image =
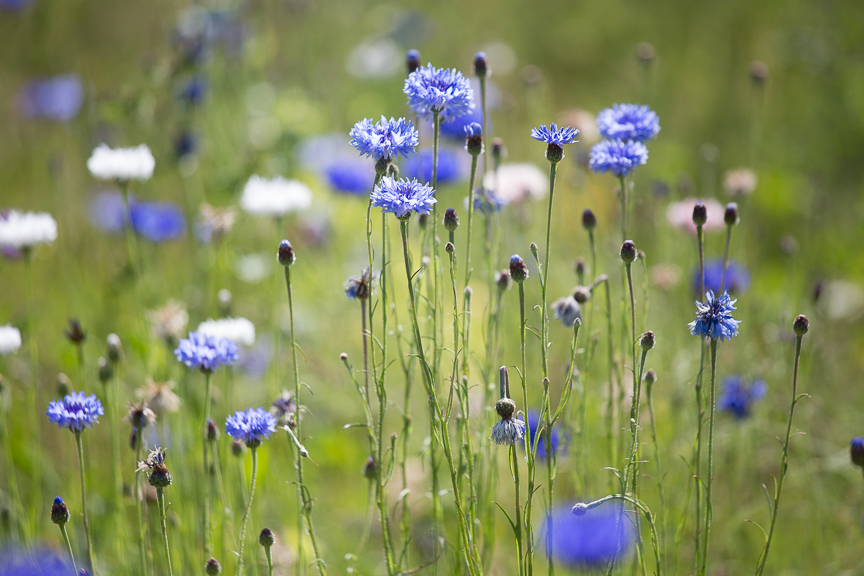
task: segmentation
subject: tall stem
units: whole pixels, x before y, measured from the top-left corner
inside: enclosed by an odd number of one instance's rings
[[[74,576],[78,576],[78,571],[76,563],[74,557],[73,551],[67,530],[64,524],[58,525],[64,539],[71,562],[73,566]]]
[[[164,549],[168,566],[168,572],[169,576],[173,576],[173,571],[171,558],[170,554],[168,537],[167,532],[167,516],[164,498],[164,488],[160,487],[157,487],[157,498],[160,510],[161,524],[161,529],[163,540]]]
[[[24,510],[20,496],[17,479],[16,467],[14,461],[11,440],[11,436],[12,432],[10,419],[3,403],[2,394],[0,394],[0,417],[2,417],[2,429],[0,432],[3,436],[6,459],[7,484],[13,503],[12,507],[15,521],[25,544],[29,544],[29,533],[28,524],[24,516]]]
[[[708,449],[707,480],[706,484],[705,501],[706,505],[705,514],[705,533],[700,574],[704,576],[706,574],[710,532],[713,516],[712,488],[713,480],[714,430],[716,385],[716,362],[718,339],[712,339],[710,344],[711,360],[711,373],[709,397],[709,416]]]
[[[729,258],[731,241],[733,226],[731,225],[727,225],[727,231],[725,243],[723,267],[722,280],[719,294],[722,295],[726,289],[726,282]]]
[[[202,434],[203,445],[204,479],[204,506],[203,517],[204,539],[204,547],[205,557],[209,558],[212,554],[213,547],[211,535],[210,500],[210,481],[211,479],[208,444],[208,424],[210,416],[212,384],[211,380],[212,376],[210,372],[204,372],[205,380],[204,417],[203,423],[198,432]]]
[[[668,572],[666,557],[666,521],[668,512],[666,507],[665,496],[665,492],[663,486],[663,471],[661,463],[656,424],[653,407],[653,384],[648,384],[646,391],[647,402],[649,413],[654,459],[655,462],[661,514],[660,540],[659,544],[660,548],[660,556],[664,570]],[[689,507],[689,497],[687,501]]]
[[[704,406],[702,388],[705,360],[706,342],[700,338],[699,342],[700,350],[700,361],[695,388],[697,415],[697,428],[695,458],[693,472],[695,483],[696,522],[695,526],[696,534],[696,541],[694,559],[694,568],[700,567],[701,557],[702,539],[704,535],[702,531],[702,500],[703,480],[701,476],[702,432],[704,424]],[[699,261],[699,274],[700,300],[705,293],[704,254],[704,240],[703,229],[702,225],[697,225],[697,237]]]
[[[629,216],[628,212],[629,206],[627,189],[625,176],[621,175],[619,178],[621,189],[622,221],[622,241],[628,237],[629,227]]]
[[[235,571],[235,576],[240,576],[243,572],[246,528],[251,511],[256,486],[258,463],[257,451],[258,447],[250,447],[252,463],[252,473],[247,502],[242,519],[239,535],[239,549],[238,562]]]
[[[269,576],[273,576],[274,574],[273,564],[272,560],[271,551],[269,546],[264,547],[268,568],[268,572]]]
[[[519,458],[518,458],[515,444],[510,446],[510,461],[513,472],[515,497],[515,517],[516,547],[519,576],[524,576],[525,567],[524,566],[523,553],[522,532],[520,484],[519,473]]]
[[[145,548],[146,535],[143,514],[143,501],[139,475],[135,474],[133,479],[136,505],[136,519],[138,526],[138,543],[142,574],[146,576],[150,574],[147,556]],[[137,465],[141,458],[141,454],[143,430],[136,430],[136,452],[135,461]]]
[[[27,265],[28,283],[28,329],[29,333],[28,344],[30,360],[30,384],[27,397],[30,411],[33,416],[34,463],[32,481],[34,502],[41,503],[42,499],[41,491],[42,481],[42,458],[41,431],[40,424],[41,420],[37,402],[38,390],[38,373],[39,361],[36,331],[37,326],[34,295],[33,258],[32,247],[24,250],[24,258]],[[29,535],[29,526],[35,526],[37,505],[32,507],[27,531]]]
[[[92,575],[96,576],[95,565],[95,558],[93,550],[87,509],[84,455],[80,431],[75,431],[75,435],[79,461],[79,469],[81,490],[83,519],[89,568]]]

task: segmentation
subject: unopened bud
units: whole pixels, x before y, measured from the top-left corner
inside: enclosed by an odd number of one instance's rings
[[[210,558],[205,565],[205,573],[209,576],[218,576],[221,574],[222,570],[220,563],[214,558]]]
[[[738,208],[736,203],[727,203],[724,214],[724,221],[727,226],[732,226],[736,225],[739,221],[739,215]]]
[[[474,58],[474,71],[476,76],[480,78],[486,77],[489,73],[487,59],[485,52],[478,52]]]
[[[707,209],[703,202],[697,202],[693,208],[692,219],[693,223],[699,226],[703,226],[707,221]]]
[[[644,351],[651,350],[655,345],[655,336],[653,332],[649,330],[640,336],[640,344]]]
[[[421,65],[421,56],[419,51],[415,49],[407,50],[406,59],[406,64],[407,70],[409,74],[413,72],[418,69]]]
[[[259,542],[263,547],[268,548],[272,546],[275,542],[275,537],[273,532],[268,528],[264,528],[261,532],[259,536]]]
[[[292,266],[296,261],[296,254],[291,244],[287,239],[283,239],[279,245],[277,255],[277,261],[283,266]]]
[[[513,281],[520,283],[524,282],[529,276],[528,268],[523,259],[518,254],[511,256],[510,263],[510,275]]]
[[[98,358],[98,378],[103,384],[110,380],[113,375],[113,370],[111,364],[103,357]]]
[[[453,232],[458,228],[460,223],[458,215],[455,209],[449,207],[445,212],[443,219],[443,224],[445,228],[449,231]]]
[[[588,209],[584,209],[582,216],[582,224],[584,229],[590,231],[594,230],[597,224],[597,220],[595,215],[592,210]]]
[[[66,525],[70,518],[70,513],[67,506],[61,497],[59,495],[55,497],[52,505],[51,514],[51,518],[52,522],[60,526]]]
[[[633,262],[637,259],[637,250],[634,242],[630,240],[626,240],[622,245],[620,252],[620,258],[625,264],[629,264]]]
[[[798,315],[795,320],[793,324],[793,329],[797,336],[802,336],[806,334],[809,330],[809,321],[805,315]]]
[[[106,339],[107,345],[107,352],[108,358],[112,363],[116,363],[120,361],[123,355],[122,343],[118,335],[114,333],[108,335]]]

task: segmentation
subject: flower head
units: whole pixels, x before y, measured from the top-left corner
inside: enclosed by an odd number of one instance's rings
[[[132,226],[136,233],[150,241],[157,243],[176,239],[182,237],[186,232],[186,218],[180,207],[172,202],[141,202],[133,205],[130,210]]]
[[[653,139],[660,132],[659,118],[648,106],[635,104],[617,104],[603,110],[597,115],[597,126],[600,133],[604,138],[612,139],[631,140],[642,142]]]
[[[174,353],[178,360],[190,368],[197,368],[206,373],[213,372],[225,364],[230,364],[238,360],[238,347],[234,342],[226,338],[218,338],[193,331],[189,333],[188,339],[181,339]]]
[[[278,425],[286,425],[292,428],[296,427],[295,418],[299,418],[298,411],[298,406],[293,394],[287,390],[283,390],[279,397],[273,401],[270,411],[276,420]]]
[[[164,488],[172,484],[173,479],[168,469],[165,464],[165,451],[157,446],[154,450],[149,453],[148,458],[144,461],[139,461],[137,471],[142,471],[149,470],[148,480],[151,486],[158,488]]]
[[[574,326],[576,320],[581,318],[580,307],[578,303],[572,295],[568,295],[555,301],[552,305],[553,315],[555,319],[561,319],[564,326],[569,328]]]
[[[502,445],[513,445],[523,440],[525,433],[525,424],[522,420],[511,418],[503,418],[494,424],[492,430],[490,439],[497,444]]]
[[[141,401],[137,403],[129,403],[127,406],[127,414],[126,419],[135,429],[140,430],[154,423],[156,419],[156,414],[149,407],[146,401]]]
[[[256,336],[255,327],[253,323],[247,319],[242,317],[234,318],[229,317],[216,320],[212,319],[202,322],[197,329],[197,333],[207,336],[211,336],[217,339],[225,338],[239,345],[250,346],[254,344]]]
[[[364,300],[369,298],[372,293],[374,284],[380,274],[376,271],[370,275],[368,266],[361,275],[352,275],[344,282],[344,291],[347,298]]]
[[[413,112],[420,118],[430,117],[437,113],[442,122],[469,113],[474,109],[473,92],[470,82],[463,74],[455,69],[440,69],[428,64],[410,73],[404,84],[403,91],[408,98],[408,103]]]
[[[276,420],[271,413],[259,407],[255,409],[250,408],[245,411],[238,411],[232,416],[226,417],[225,430],[233,439],[243,441],[247,446],[252,447],[258,446],[265,439],[269,438],[271,434],[276,432]]]
[[[638,166],[646,164],[648,157],[648,149],[640,142],[632,140],[625,141],[617,139],[615,140],[604,140],[594,145],[591,149],[589,167],[597,173],[601,173],[610,171],[617,177],[626,176]]]
[[[24,116],[33,118],[40,117],[60,121],[69,121],[77,115],[84,101],[84,89],[81,81],[76,74],[64,74],[48,78],[34,79],[26,83],[18,93],[18,106]]]
[[[739,296],[744,294],[748,290],[750,282],[749,270],[743,265],[737,263],[733,260],[729,260],[726,272],[726,291]],[[704,273],[704,285],[706,290],[710,289],[715,293],[720,293],[723,276],[724,260],[720,258],[705,262]],[[692,274],[692,285],[694,293],[698,294],[700,290],[700,269],[697,265]]]
[[[87,396],[83,392],[73,392],[65,396],[63,400],[50,402],[46,413],[50,421],[54,422],[61,428],[66,428],[74,432],[80,432],[98,422],[98,417],[104,414],[104,409],[98,398],[94,395]]]
[[[57,223],[50,214],[29,212],[23,213],[16,210],[10,210],[4,218],[0,218],[0,248],[22,249],[31,248],[40,244],[52,244],[57,237]]]
[[[288,180],[280,176],[270,179],[264,178],[254,174],[246,183],[240,201],[241,208],[252,215],[279,217],[293,211],[300,211],[309,207],[312,202],[312,193],[308,186],[298,180]]]
[[[503,197],[496,194],[491,190],[487,190],[477,189],[473,195],[474,201],[474,210],[478,211],[484,214],[493,214],[501,211],[509,202]],[[467,210],[468,205],[468,199],[466,196],[464,204]]]
[[[574,568],[605,568],[610,560],[616,557],[620,558],[626,555],[633,544],[635,535],[632,521],[622,516],[621,506],[608,505],[588,510],[578,506],[579,514],[574,514],[574,509],[569,506],[562,507],[552,513],[551,522],[547,519],[546,530],[551,530],[551,536],[546,540],[551,549],[551,554],[558,562]]]
[[[29,549],[17,548],[5,544],[0,555],[0,575],[7,576],[68,576],[71,568],[60,554],[51,548],[41,547],[34,547]],[[0,10],[6,7],[0,2]]]
[[[576,137],[579,133],[578,129],[567,127],[558,128],[554,122],[548,126],[542,125],[531,130],[531,136],[536,140],[561,147],[564,145],[576,142]]]
[[[8,324],[4,326],[0,326],[0,356],[4,356],[16,352],[22,345],[21,335],[19,329]]]
[[[384,176],[371,194],[372,206],[380,207],[384,213],[392,213],[401,219],[408,218],[414,212],[421,214],[428,214],[433,206],[437,201],[434,197],[435,191],[430,187],[421,183],[415,179],[411,180],[401,179],[397,180],[388,176]]]
[[[143,144],[136,147],[112,149],[102,144],[93,150],[91,157],[87,160],[87,167],[93,176],[102,180],[118,180],[122,181],[135,180],[141,180],[145,181],[151,178],[155,167],[155,160],[148,146]]]
[[[178,411],[182,402],[179,396],[172,391],[176,385],[174,381],[156,383],[152,379],[148,379],[146,385],[135,392],[139,398],[144,400],[157,416],[161,416],[170,413],[174,413]]]
[[[207,243],[213,240],[218,240],[230,233],[233,228],[237,213],[235,207],[217,208],[205,203],[200,208],[198,217],[195,226],[196,237],[203,243]]]
[[[697,310],[696,314],[697,319],[688,324],[692,335],[723,341],[732,338],[738,334],[738,326],[740,322],[733,319],[731,313],[735,309],[734,305],[737,300],[731,300],[727,292],[716,299],[714,292],[709,290],[706,294],[706,303],[696,302]]]
[[[723,384],[723,390],[717,401],[717,405],[718,409],[732,413],[739,420],[743,419],[750,415],[752,405],[763,398],[766,394],[767,386],[765,382],[760,380],[748,385],[740,375],[725,377]]]
[[[415,147],[419,145],[419,134],[410,121],[403,118],[396,119],[383,117],[376,123],[371,119],[364,119],[356,123],[349,133],[351,140],[350,144],[355,147],[361,155],[370,157],[376,160],[387,159],[394,159],[401,155],[406,157],[414,151]]]

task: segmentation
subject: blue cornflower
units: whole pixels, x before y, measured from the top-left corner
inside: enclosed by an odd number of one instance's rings
[[[356,148],[361,155],[371,157],[376,160],[387,159],[394,159],[400,156],[408,156],[419,143],[419,134],[410,121],[403,118],[395,119],[382,116],[380,121],[375,123],[370,119],[364,119],[356,123],[349,133],[351,139],[350,144]]]
[[[434,197],[435,191],[430,187],[421,183],[415,179],[411,180],[401,179],[397,180],[388,176],[384,176],[371,194],[372,206],[380,207],[384,213],[392,213],[401,219],[406,219],[414,212],[421,214],[428,214],[433,206],[437,201]]]
[[[442,122],[440,126],[440,133],[442,137],[452,138],[458,140],[464,138],[464,127],[472,123],[477,123],[483,126],[483,119],[482,108],[476,106],[473,111],[458,117],[448,119],[446,122]]]
[[[239,356],[237,344],[226,338],[217,338],[213,336],[208,336],[194,331],[189,333],[188,339],[180,339],[178,347],[174,352],[178,360],[190,368],[197,368],[206,373],[213,372],[225,364],[230,364],[236,361]]]
[[[469,80],[460,72],[455,69],[440,69],[428,64],[410,73],[404,84],[403,91],[408,96],[408,103],[413,112],[420,118],[432,117],[437,112],[442,122],[467,114],[474,110],[473,93]]]
[[[864,437],[855,437],[850,442],[850,458],[853,464],[864,469]]]
[[[338,161],[324,168],[324,175],[330,187],[336,191],[356,195],[363,195],[368,194],[375,177],[375,170],[368,162],[360,159],[353,158]]]
[[[195,75],[191,78],[177,90],[177,98],[191,105],[195,105],[199,104],[204,100],[208,87],[207,80],[202,76]]]
[[[749,385],[744,381],[743,377],[737,375],[728,377],[724,379],[722,395],[718,398],[718,408],[724,411],[731,412],[738,420],[743,419],[750,415],[750,411],[753,404],[762,399],[765,395],[767,390],[767,386],[765,382],[761,380],[756,381]]]
[[[72,571],[72,567],[68,565],[65,558],[58,553],[48,548],[17,549],[10,546],[0,548],[0,576],[67,576]]]
[[[500,212],[509,202],[504,198],[495,194],[493,191],[489,190],[484,191],[479,189],[473,194],[474,202],[474,210],[478,211],[484,214]],[[466,196],[465,203],[466,210],[468,203],[468,199]]]
[[[727,292],[716,299],[714,292],[709,290],[706,294],[706,303],[696,302],[697,310],[696,314],[697,319],[689,324],[691,335],[695,335],[721,341],[732,338],[738,334],[738,326],[740,322],[733,319],[731,312],[736,309],[734,305],[737,300],[731,300]]]
[[[71,74],[65,74],[49,78],[32,80],[23,86],[18,95],[19,108],[24,115],[31,118],[40,117],[60,121],[69,121],[77,115],[84,101],[84,89],[81,81],[77,75]]]
[[[535,437],[539,429],[543,426],[540,420],[540,415],[537,411],[529,410],[527,417],[527,426],[529,434],[529,440],[532,450],[535,441]],[[562,437],[558,430],[553,427],[551,435],[551,453],[556,454],[559,447],[562,443]],[[546,437],[544,429],[537,441],[537,445],[536,458],[545,459],[546,455],[545,443]]]
[[[225,424],[225,432],[235,440],[242,441],[251,447],[256,446],[276,432],[276,420],[270,412],[259,407],[254,409],[250,408],[245,411],[238,411],[232,416],[227,416]]]
[[[643,142],[654,138],[660,132],[659,118],[648,106],[635,104],[616,104],[609,108],[602,110],[597,117],[597,126],[600,133],[604,138],[613,139],[631,140]]]
[[[65,396],[63,400],[50,402],[46,413],[50,421],[54,422],[61,428],[66,428],[74,432],[80,432],[98,422],[98,417],[104,414],[103,406],[95,395],[86,396],[83,392],[73,392]]]
[[[542,125],[536,128],[532,128],[531,135],[533,139],[552,145],[556,145],[560,147],[577,141],[575,137],[579,134],[579,130],[571,127],[564,127],[558,128],[553,121],[547,129],[546,125]]]
[[[564,326],[569,328],[573,327],[577,319],[581,319],[579,303],[574,299],[572,295],[568,295],[555,301],[552,305],[554,319],[561,319]]]
[[[457,154],[454,150],[447,148],[440,148],[438,153],[437,184],[441,185],[465,180],[466,171],[462,160],[465,156]],[[408,158],[404,161],[401,172],[404,176],[416,177],[426,182],[431,182],[434,161],[433,150],[425,149],[418,154]]]
[[[628,554],[635,537],[632,519],[627,518],[620,505],[608,505],[588,510],[583,514],[576,516],[568,505],[553,512],[551,516],[551,538],[545,539],[552,551],[546,550],[559,562],[573,568],[605,568],[608,562],[615,557],[621,558]],[[544,527],[548,534],[550,523],[548,517]]]
[[[380,273],[374,272],[370,277],[368,267],[363,270],[362,275],[352,275],[344,282],[344,292],[347,298],[365,300],[371,295],[374,284]]]
[[[477,137],[482,136],[482,127],[479,123],[475,122],[467,123],[463,128],[463,132],[466,138]]]
[[[648,157],[648,149],[640,142],[631,140],[625,141],[617,140],[603,140],[592,147],[590,155],[589,168],[598,173],[610,171],[617,177],[626,176],[637,166],[646,164]]]
[[[131,217],[133,228],[139,235],[153,242],[162,242],[176,239],[183,236],[186,231],[186,218],[179,206],[170,202],[144,202],[131,205]]]
[[[92,225],[104,232],[113,233],[122,233],[124,229],[126,220],[125,215],[125,204],[121,193],[114,191],[104,191],[99,193],[90,201],[89,208],[89,219]],[[130,203],[134,204],[134,197],[130,195],[129,199]]]
[[[748,269],[742,265],[730,259],[726,274],[726,291],[739,296],[744,294],[749,287],[750,281],[750,277]],[[723,275],[723,259],[715,259],[705,263],[704,278],[704,285],[706,290],[710,289],[715,293],[720,293]],[[694,293],[699,294],[700,290],[700,285],[699,276],[700,270],[697,264],[692,275],[692,285]]]

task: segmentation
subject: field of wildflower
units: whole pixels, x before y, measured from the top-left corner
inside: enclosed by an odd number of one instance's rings
[[[0,576],[362,575],[864,575],[864,422],[860,417],[864,303],[864,203],[864,15],[858,2],[770,2],[406,3],[288,0],[131,3],[0,0]]]

